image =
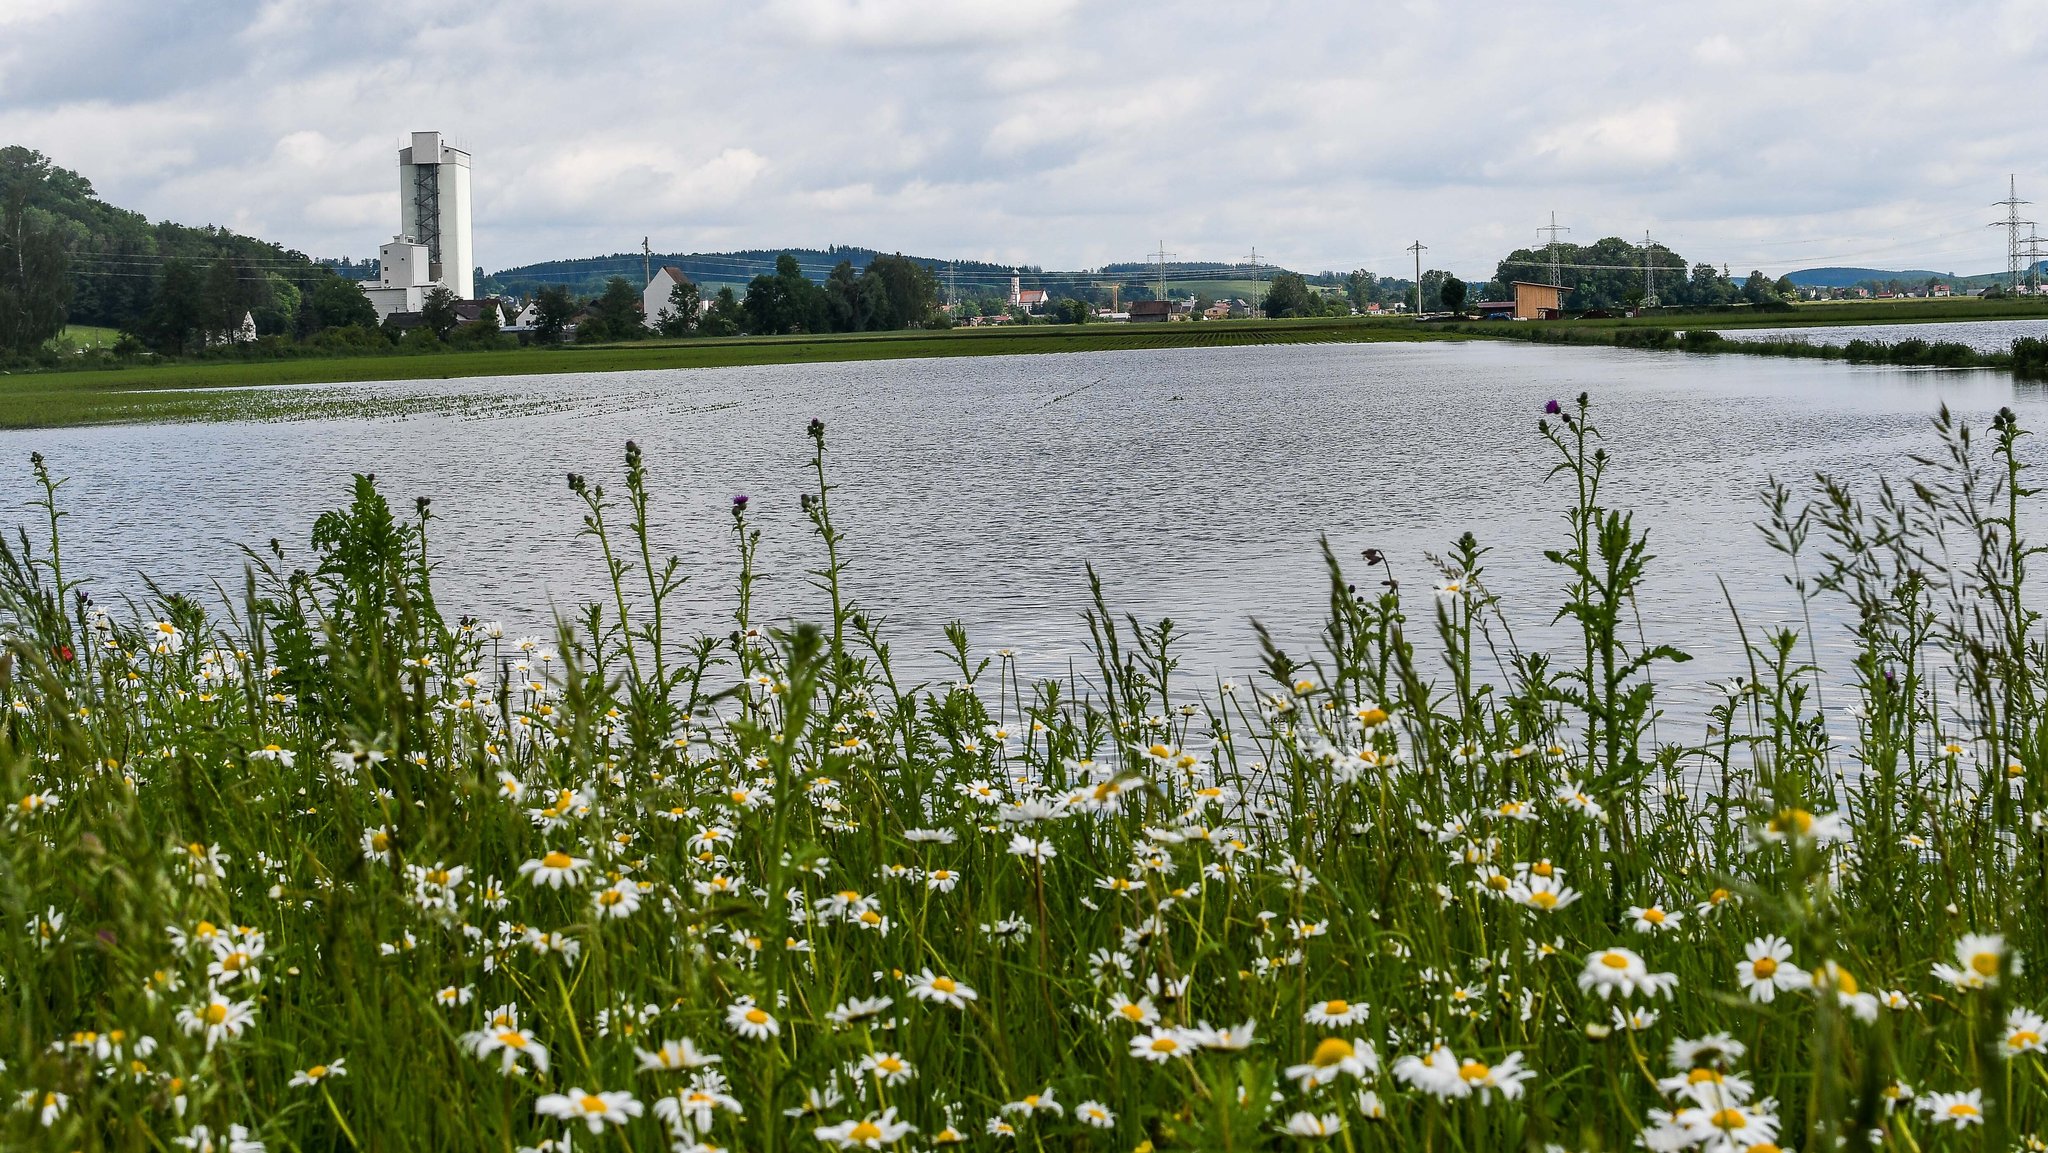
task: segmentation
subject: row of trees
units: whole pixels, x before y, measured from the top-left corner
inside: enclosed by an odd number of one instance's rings
[[[1555,256],[1566,288],[1565,307],[1569,310],[1635,308],[1644,302],[1647,262],[1660,305],[1700,308],[1746,303],[1755,306],[1775,306],[1798,294],[1790,279],[1773,280],[1758,270],[1739,282],[1723,269],[1704,262],[1689,264],[1680,254],[1660,245],[1644,246],[1611,236],[1589,245],[1558,244]],[[1549,248],[1515,250],[1498,264],[1494,278],[1484,288],[1484,300],[1509,300],[1514,281],[1548,281],[1552,254]]]

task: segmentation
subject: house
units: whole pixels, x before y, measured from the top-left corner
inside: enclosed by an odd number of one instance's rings
[[[1566,289],[1559,285],[1536,282],[1517,281],[1510,285],[1514,294],[1512,315],[1514,319],[1557,319],[1563,315],[1563,300]]]
[[[1203,311],[1203,317],[1208,320],[1228,319],[1232,313],[1232,307],[1229,301],[1217,301]]]
[[[1135,301],[1129,308],[1129,316],[1132,323],[1166,322],[1173,316],[1173,302],[1163,300]]]
[[[670,294],[674,287],[688,279],[679,267],[673,266],[664,266],[655,272],[642,291],[643,324],[650,330],[658,326],[660,313],[669,306]]]
[[[1930,291],[1930,296],[1938,298],[1945,298],[1951,296],[1951,290],[1949,285],[1939,283],[1934,285]]]

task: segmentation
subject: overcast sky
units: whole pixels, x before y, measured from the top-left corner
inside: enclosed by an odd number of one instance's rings
[[[397,229],[396,147],[412,129],[440,129],[473,153],[476,261],[486,268],[635,249],[646,234],[658,252],[833,243],[1069,269],[1140,258],[1162,243],[1182,259],[1231,260],[1252,252],[1297,269],[1410,269],[1409,242],[1428,244],[1425,264],[1481,277],[1555,212],[1574,240],[1652,234],[1687,257],[1776,272],[1832,263],[1979,273],[2003,268],[2003,234],[1987,228],[2011,172],[2048,213],[2048,118],[2042,117],[2048,9],[2037,3],[1417,3],[1082,4],[1064,0],[747,0],[741,3],[308,0],[0,0],[0,143],[23,143],[88,176],[106,199],[158,219],[221,224],[321,256],[368,256]]]

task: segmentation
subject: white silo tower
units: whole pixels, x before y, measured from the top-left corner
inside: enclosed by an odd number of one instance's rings
[[[449,288],[459,299],[474,299],[470,193],[471,155],[448,145],[437,131],[413,132],[410,146],[399,150],[400,191],[403,233],[428,249],[428,278]]]

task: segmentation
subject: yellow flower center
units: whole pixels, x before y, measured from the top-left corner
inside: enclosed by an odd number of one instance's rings
[[[1475,1061],[1466,1061],[1460,1065],[1459,1074],[1461,1079],[1469,1083],[1477,1083],[1485,1081],[1490,1077],[1491,1071],[1489,1066]]]
[[[765,1011],[758,1008],[749,1008],[745,1014],[745,1020],[754,1025],[763,1025],[769,1018]]]
[[[1555,907],[1558,901],[1558,897],[1554,892],[1547,890],[1536,890],[1530,894],[1529,900],[1530,904],[1547,910]]]
[[[207,1006],[203,1015],[207,1025],[222,1025],[228,1016],[229,1008],[225,1003],[215,1002]]]
[[[524,1050],[528,1045],[527,1039],[521,1032],[507,1030],[499,1032],[497,1039],[505,1047],[517,1050]]]
[[[1355,1053],[1353,1046],[1347,1041],[1341,1038],[1332,1037],[1320,1041],[1311,1057],[1311,1064],[1319,1068],[1326,1068],[1353,1057]]]
[[[1949,1116],[1960,1118],[1976,1116],[1980,1114],[1980,1109],[1968,1102],[1956,1102],[1948,1107],[1947,1112]]]
[[[1811,830],[1814,820],[1813,814],[1803,809],[1789,808],[1780,811],[1768,824],[1770,831],[1782,834],[1787,833],[1806,834]]]
[[[605,1113],[608,1107],[601,1097],[586,1093],[580,1099],[578,1104],[582,1111],[589,1113]]]
[[[371,843],[374,850],[378,852],[388,851],[390,844],[390,835],[381,831],[372,834]]]
[[[1141,1006],[1131,1003],[1127,1003],[1119,1007],[1118,1012],[1128,1019],[1135,1021],[1142,1020],[1145,1014]]]
[[[1709,1082],[1720,1083],[1724,1078],[1719,1072],[1708,1068],[1698,1067],[1689,1071],[1687,1079],[1689,1084],[1699,1084]]]
[[[954,993],[957,989],[957,983],[950,978],[941,976],[933,979],[930,983],[930,988],[941,993]]]
[[[1711,905],[1718,905],[1728,900],[1733,895],[1727,888],[1717,888],[1708,896],[1708,903]]]
[[[1773,977],[1779,966],[1779,962],[1768,956],[1756,959],[1752,964],[1752,973],[1757,980],[1766,980]]]
[[[1504,875],[1495,873],[1487,878],[1486,883],[1489,887],[1497,891],[1505,891],[1510,887],[1511,883],[1510,879]]]
[[[1169,1036],[1162,1036],[1152,1040],[1149,1047],[1153,1052],[1168,1053],[1175,1052],[1179,1047],[1179,1041]]]
[[[1730,1131],[1742,1128],[1747,1125],[1747,1118],[1741,1111],[1732,1107],[1719,1110],[1710,1116],[1710,1124],[1717,1128]]]
[[[1333,999],[1326,1002],[1324,1006],[1324,1013],[1334,1016],[1347,1014],[1350,1008],[1348,1002],[1342,999]]]
[[[1382,709],[1374,707],[1363,710],[1359,713],[1359,720],[1367,727],[1375,727],[1386,722],[1389,715]]]
[[[1980,975],[1986,977],[1992,977],[1997,975],[1999,967],[1999,955],[1992,952],[1978,952],[1971,956],[1969,962],[1970,968]]]
[[[1617,952],[1609,952],[1602,954],[1601,963],[1610,969],[1622,970],[1629,967],[1629,958]]]
[[[569,868],[574,860],[569,855],[559,850],[547,852],[542,859],[543,866],[550,869],[559,870]]]
[[[606,906],[615,906],[624,900],[624,894],[616,889],[607,889],[598,896],[599,903]]]
[[[1663,924],[1666,919],[1666,914],[1659,908],[1652,907],[1642,912],[1642,919],[1651,924]]]
[[[864,923],[871,926],[880,924],[883,919],[880,914],[873,910],[866,910],[861,914],[859,919]]]
[[[221,960],[221,966],[224,972],[238,972],[247,966],[249,962],[248,953],[237,951],[225,955]]]
[[[316,1080],[324,1079],[328,1072],[327,1066],[321,1064],[317,1064],[306,1070],[306,1075],[309,1079]]]
[[[880,1128],[871,1121],[862,1120],[851,1129],[848,1134],[849,1140],[854,1142],[871,1141],[877,1141],[881,1139],[883,1134]]]
[[[2031,1030],[2022,1029],[2014,1032],[2007,1040],[2008,1047],[2019,1050],[2040,1044],[2042,1039],[2039,1033]]]

